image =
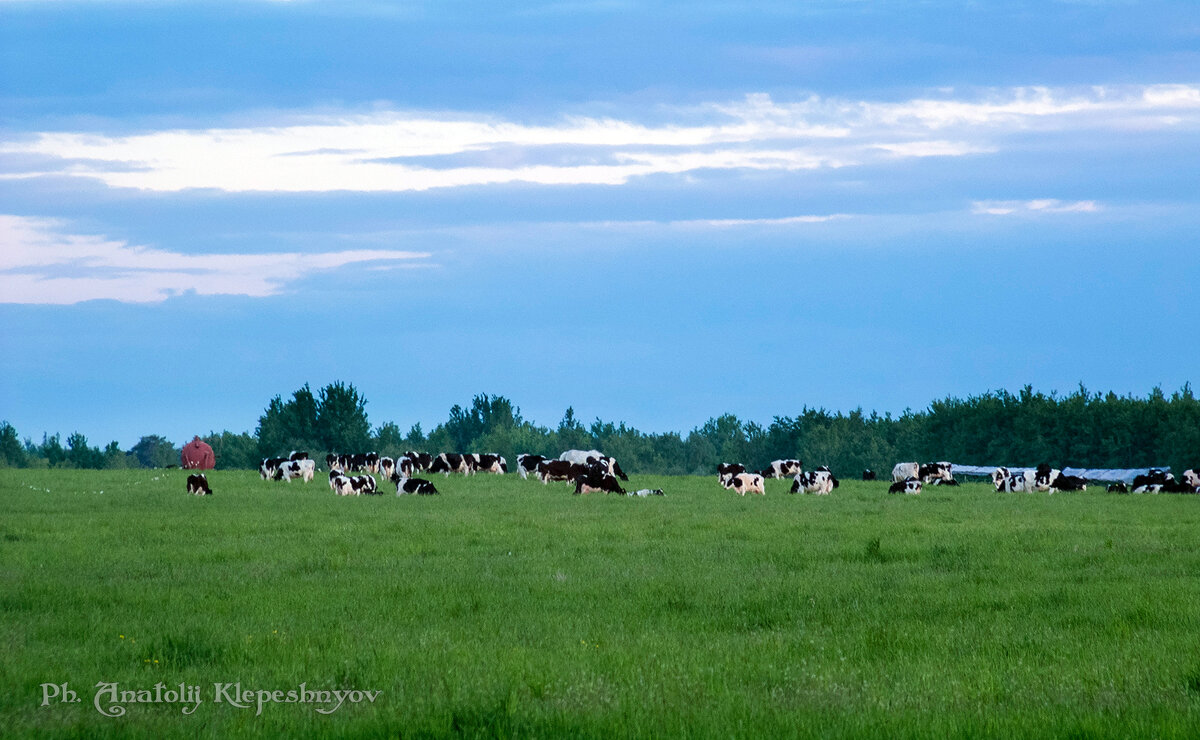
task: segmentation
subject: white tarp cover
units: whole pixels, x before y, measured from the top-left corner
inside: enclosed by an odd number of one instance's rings
[[[1129,483],[1137,476],[1147,474],[1150,468],[1128,469],[1094,469],[1064,468],[1061,473],[1096,481],[1123,481]],[[957,474],[975,476],[990,476],[999,465],[985,466],[963,465],[955,463],[952,467],[952,473]],[[1011,473],[1021,473],[1032,474],[1037,469],[1011,466],[1003,466],[1008,468]],[[1169,470],[1168,466],[1161,466],[1160,470]]]

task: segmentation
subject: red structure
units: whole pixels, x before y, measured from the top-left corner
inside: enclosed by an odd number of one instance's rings
[[[205,470],[212,469],[215,464],[215,456],[212,447],[204,442],[196,435],[191,442],[183,446],[181,453],[181,467],[185,469],[194,469]]]

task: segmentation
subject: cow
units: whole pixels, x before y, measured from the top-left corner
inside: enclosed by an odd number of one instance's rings
[[[468,473],[471,465],[467,458],[463,455],[455,453],[442,453],[433,459],[428,469],[429,473],[442,473],[447,477],[452,473]]]
[[[1168,482],[1174,481],[1174,477],[1170,472],[1155,468],[1150,468],[1146,474],[1140,474],[1133,479],[1132,485],[1134,493],[1158,493]]]
[[[1010,473],[1009,475],[998,480],[995,485],[995,489],[998,493],[1002,491],[1009,492],[1030,492],[1033,490],[1032,485],[1032,478],[1023,473]]]
[[[260,476],[262,480],[274,479],[277,480],[279,479],[278,471],[281,464],[288,462],[287,458],[264,458],[260,465]]]
[[[1075,491],[1085,491],[1087,488],[1087,480],[1081,477],[1063,474],[1060,473],[1049,488],[1049,493]]]
[[[1010,476],[1010,472],[1008,468],[1004,467],[997,467],[991,474],[991,479],[998,492],[1000,489],[1000,482]]]
[[[330,471],[329,476],[329,484],[331,489],[338,495],[344,496],[356,494],[351,477],[336,471]]]
[[[891,484],[888,490],[888,493],[920,494],[922,490],[922,481],[918,478],[914,476],[901,481],[896,481]]]
[[[289,461],[295,461],[300,460],[309,459],[309,453],[304,451],[291,451],[288,458]]]
[[[917,477],[921,479],[923,483],[928,483],[936,479],[945,480],[952,480],[952,475],[951,471],[952,465],[948,462],[932,462],[919,465]]]
[[[744,465],[737,463],[719,463],[717,467],[718,477],[722,482],[726,476],[730,476],[746,472],[746,468]]]
[[[626,495],[638,497],[659,496],[665,496],[663,489],[640,489],[629,493]]]
[[[363,474],[365,475],[354,476],[350,478],[352,488],[353,488],[355,495],[367,494],[368,495],[377,495],[382,493],[378,491],[376,479],[371,474]]]
[[[1124,481],[1118,481],[1107,486],[1107,492],[1113,492],[1126,494],[1129,493],[1129,488]]]
[[[413,468],[417,471],[427,471],[432,464],[434,458],[430,454],[416,451],[406,451],[403,457],[410,458],[413,462]]]
[[[475,469],[479,472],[483,472],[497,474],[504,474],[508,473],[507,462],[504,457],[494,453],[486,454],[474,455]]]
[[[598,459],[605,457],[599,450],[589,450],[587,451],[572,449],[563,452],[558,459],[561,461],[565,461],[581,465],[591,465],[589,458]]]
[[[389,456],[382,456],[379,458],[378,465],[379,473],[383,476],[388,479],[395,473],[396,463],[394,459]]]
[[[877,475],[873,470],[869,469],[864,469],[862,473],[862,481],[873,481],[877,479]]]
[[[628,477],[620,467],[615,458],[608,456],[603,456],[593,460],[587,464],[594,469],[602,470],[605,474],[614,476],[623,481],[629,481]]]
[[[188,476],[186,483],[186,489],[189,494],[200,495],[212,495],[212,491],[207,481],[205,474],[201,473],[196,473]]]
[[[627,492],[620,485],[616,477],[593,469],[586,473],[575,478],[575,494],[602,493],[615,493],[623,495]]]
[[[1186,470],[1183,472],[1182,477],[1183,481],[1194,488],[1200,488],[1200,467],[1195,467]]]
[[[417,463],[412,457],[404,456],[396,459],[394,467],[393,474],[398,474],[402,477],[411,477],[417,468]]]
[[[822,495],[828,495],[837,485],[837,480],[827,468],[819,468],[812,471],[798,473],[794,478],[790,491],[792,493],[802,492]]]
[[[1200,493],[1200,486],[1194,486],[1190,485],[1185,481],[1171,479],[1163,485],[1162,492],[1167,493],[1193,494]]]
[[[932,485],[937,486],[958,486],[959,482],[952,477],[948,479],[942,478],[937,478],[932,481]]]
[[[758,473],[765,478],[778,478],[793,477],[802,472],[802,461],[795,459],[779,459],[771,462],[767,467]]]
[[[761,495],[765,495],[765,491],[764,476],[762,474],[745,472],[726,476],[721,481],[721,485],[728,490],[734,490],[740,495],[744,496],[748,493],[757,493]]]
[[[903,463],[897,463],[894,467],[892,473],[892,478],[893,482],[903,482],[910,478],[919,478],[920,464],[916,462],[905,462]]]
[[[536,474],[538,465],[543,462],[550,459],[540,455],[522,453],[517,456],[517,472],[522,479],[527,479],[530,473]]]
[[[1032,488],[1037,491],[1044,492],[1048,492],[1057,479],[1061,474],[1060,470],[1051,468],[1049,464],[1042,463],[1037,466],[1032,482]]]
[[[325,460],[327,464],[327,468],[331,471],[340,471],[342,468],[339,455],[332,453],[326,455]]]
[[[587,473],[591,470],[588,466],[561,460],[547,460],[537,465],[537,474],[540,480],[545,484],[552,480],[559,481],[572,481],[579,476]]]
[[[394,474],[389,478],[396,486],[396,493],[398,496],[407,494],[428,495],[438,494],[439,493],[433,483],[427,480],[417,478],[405,477],[398,474]]]
[[[304,482],[308,482],[312,481],[315,471],[315,461],[309,459],[303,458],[298,460],[285,462],[281,463],[276,471],[276,480],[281,479],[290,482],[294,478],[301,478]]]

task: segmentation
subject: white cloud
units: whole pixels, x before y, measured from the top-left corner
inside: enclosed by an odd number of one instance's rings
[[[1013,215],[1045,213],[1053,214],[1072,213],[1094,213],[1100,211],[1100,206],[1092,200],[1068,202],[1055,199],[1037,199],[1025,201],[1000,201],[994,200],[972,202],[972,212],[981,215]]]
[[[0,214],[0,303],[49,304],[66,305],[99,298],[138,303],[158,302],[183,293],[261,297],[278,294],[289,284],[318,271],[327,271],[354,264],[407,264],[430,256],[426,253],[391,250],[356,250],[324,253],[218,254],[184,254],[134,245],[98,236],[64,233],[58,221]]]
[[[1037,88],[1020,88],[991,92],[977,99],[918,99],[893,103],[812,98],[782,104],[758,93],[736,102],[667,110],[668,123],[653,125],[612,118],[566,117],[550,125],[532,125],[481,116],[386,113],[283,119],[259,127],[156,131],[122,137],[82,132],[45,132],[0,144],[10,161],[0,178],[25,178],[54,174],[97,179],[112,187],[164,191],[205,188],[234,192],[414,191],[437,188],[522,182],[550,185],[592,184],[619,185],[639,176],[683,174],[700,170],[800,170],[856,166],[898,158],[963,156],[999,151],[1006,135],[1031,131],[1172,129],[1200,124],[1200,87],[1179,84],[1115,88],[1097,87],[1078,92]]]

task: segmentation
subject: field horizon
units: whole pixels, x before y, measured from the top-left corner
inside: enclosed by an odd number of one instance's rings
[[[336,497],[320,478],[308,484],[261,481],[252,471],[207,471],[214,497],[185,495],[183,470],[92,471],[0,469],[0,565],[7,658],[0,667],[0,717],[11,736],[105,737],[352,736],[451,737],[772,736],[1189,737],[1200,724],[1199,500],[1188,496],[1122,496],[1104,493],[1004,494],[976,482],[913,496],[887,495],[887,482],[843,481],[831,496],[788,495],[788,480],[768,481],[768,495],[740,497],[708,477],[633,476],[626,488],[664,488],[660,497],[573,496],[567,486],[505,476],[432,476],[442,495],[397,497],[388,483],[379,497]],[[312,703],[267,702],[261,710],[215,701],[214,684],[238,683],[245,689],[380,692],[374,700],[347,701],[327,715]],[[126,703],[124,716],[105,717],[92,702],[102,681],[131,690],[197,686],[203,701],[188,715],[175,703]],[[43,701],[44,686],[67,683],[78,702]]]

